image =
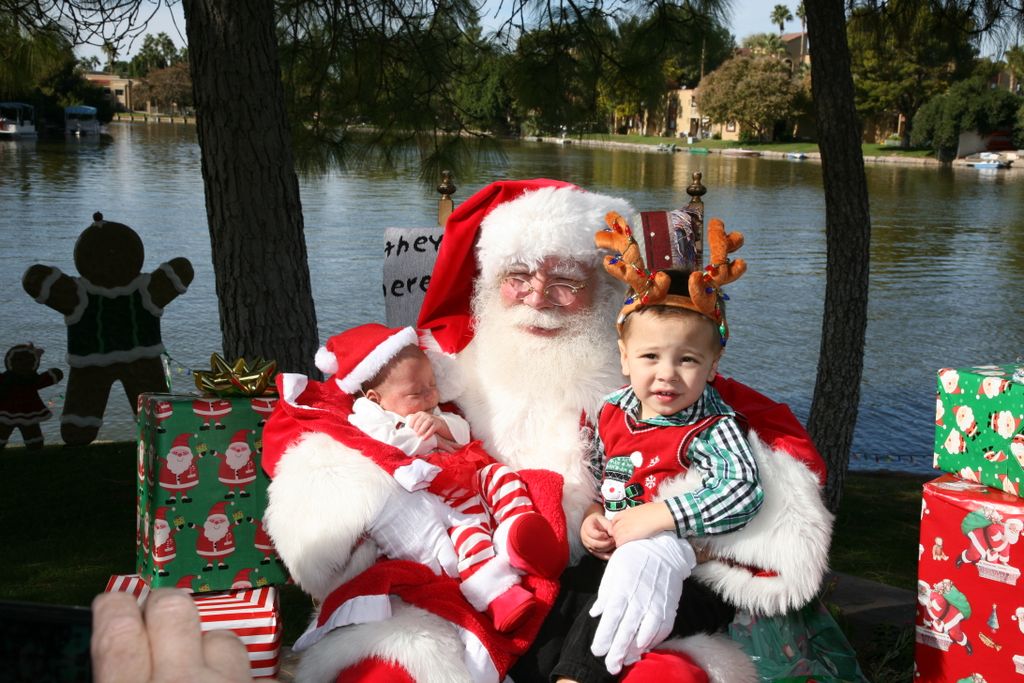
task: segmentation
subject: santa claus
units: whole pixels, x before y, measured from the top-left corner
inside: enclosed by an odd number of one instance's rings
[[[203,570],[204,572],[212,570],[215,562],[219,571],[229,567],[227,560],[235,549],[235,542],[230,521],[226,513],[226,503],[220,501],[211,507],[203,526],[196,539],[196,554],[206,559],[207,563]]]
[[[238,430],[233,436],[224,453],[214,453],[220,462],[218,470],[218,480],[228,489],[224,497],[228,499],[234,498],[236,494],[240,497],[249,497],[250,493],[246,490],[247,486],[256,480],[257,476],[256,467],[252,457],[252,451],[248,441],[249,430]]]
[[[971,617],[971,608],[964,594],[955,587],[951,580],[945,579],[929,587],[925,581],[918,581],[918,601],[924,608],[926,615],[923,619],[924,625],[936,633],[946,635],[954,643],[963,646],[968,654],[973,654],[973,649],[963,629],[963,621]]]
[[[192,501],[187,492],[199,484],[199,473],[195,463],[195,457],[190,445],[190,434],[184,433],[178,435],[173,441],[171,447],[165,456],[165,462],[160,469],[159,480],[160,487],[168,493],[165,503],[171,505],[176,504],[179,495],[182,503],[188,503]]]
[[[169,576],[168,572],[165,567],[176,558],[176,543],[173,537],[180,527],[172,526],[167,518],[168,508],[161,507],[156,510],[153,525],[153,547],[152,556],[154,573],[158,576]]]
[[[600,574],[585,562],[578,529],[595,487],[585,457],[592,417],[597,415],[604,395],[622,385],[613,319],[621,303],[621,292],[603,270],[592,239],[610,210],[629,217],[633,212],[624,200],[587,192],[558,181],[495,182],[470,198],[450,217],[419,321],[422,345],[434,354],[442,396],[454,400],[493,457],[521,472],[537,504],[567,539],[572,564],[552,591],[537,587],[546,609],[509,639],[496,638],[465,604],[451,579],[418,565],[383,559],[364,533],[396,506],[410,511],[397,535],[434,533],[445,523],[377,466],[328,430],[305,429],[289,406],[329,416],[340,392],[331,380],[321,385],[305,378],[280,382],[281,400],[264,433],[264,466],[272,478],[265,522],[276,547],[297,583],[322,605],[315,636],[295,643],[303,652],[298,674],[301,679],[352,681],[501,681],[507,673],[516,681],[544,681],[578,605],[593,594]],[[832,518],[821,505],[822,462],[788,409],[722,377],[715,388],[757,430],[749,435],[763,478],[766,505],[746,530],[707,542],[705,561],[688,581],[680,613],[688,618],[688,633],[722,629],[736,607],[774,615],[803,605],[817,593],[826,562]],[[751,660],[725,636],[692,635],[655,646],[650,637],[676,618],[676,606],[665,587],[682,585],[682,567],[651,543],[636,541],[633,553],[612,555],[608,571],[621,555],[630,566],[617,568],[625,576],[636,566],[639,580],[623,582],[602,616],[614,633],[606,660],[610,667],[626,664],[621,680],[726,681],[733,683],[759,680]],[[530,283],[528,291],[505,285],[512,274]]]
[[[957,559],[955,564],[959,568],[963,563],[976,564],[982,561],[1009,565],[1011,546],[1017,543],[1024,528],[1024,521],[1018,518],[1005,519],[999,511],[989,507],[982,507],[967,514],[961,525],[961,529],[970,543]]]

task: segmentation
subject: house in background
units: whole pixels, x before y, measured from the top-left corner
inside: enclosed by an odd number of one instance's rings
[[[116,110],[127,111],[133,111],[132,86],[132,80],[107,73],[90,72],[83,75],[85,79],[94,85],[102,88],[114,105]]]
[[[667,127],[672,136],[694,141],[710,138],[716,135],[723,140],[736,141],[740,139],[740,127],[736,122],[724,123],[713,123],[699,112],[699,86],[696,88],[682,88],[671,90],[667,93],[667,104],[666,111]]]

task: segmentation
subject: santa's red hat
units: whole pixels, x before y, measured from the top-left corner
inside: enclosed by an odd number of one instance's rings
[[[248,445],[248,438],[249,430],[245,429],[240,429],[230,438],[229,444],[242,443]]]
[[[175,448],[181,448],[190,449],[190,434],[186,433],[182,433],[175,437],[173,441],[171,447],[171,451]]]
[[[250,568],[246,568],[239,571],[234,578],[232,584],[231,588],[237,590],[252,587],[252,582],[250,576],[252,569]]]
[[[476,279],[496,281],[515,262],[534,268],[549,256],[557,256],[597,267],[601,256],[594,245],[593,234],[605,226],[605,215],[612,210],[629,217],[635,212],[624,199],[588,192],[568,183],[545,179],[501,181],[490,184],[473,195],[455,210],[448,219],[441,245],[417,324],[421,332],[430,332],[424,341],[428,348],[450,353],[460,352],[472,338],[470,303]]]
[[[226,503],[223,501],[216,503],[209,509],[208,517],[215,515],[222,515],[226,516]]]
[[[316,367],[326,374],[332,375],[340,388],[348,394],[356,394],[363,384],[371,379],[405,347],[417,344],[417,335],[413,327],[390,328],[374,322],[355,327],[332,337],[318,351],[315,359]]]
[[[176,588],[183,589],[192,592],[192,582],[196,575],[186,575],[179,579],[175,586]]]
[[[167,515],[168,507],[160,507],[155,510],[154,516],[154,520],[160,520],[167,521]]]

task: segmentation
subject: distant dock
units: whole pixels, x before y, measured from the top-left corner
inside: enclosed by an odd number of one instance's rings
[[[159,123],[171,123],[195,125],[195,115],[170,114],[137,112],[119,112],[114,114],[113,121],[126,122]]]

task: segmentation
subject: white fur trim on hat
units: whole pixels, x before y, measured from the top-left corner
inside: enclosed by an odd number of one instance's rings
[[[481,223],[477,252],[482,277],[487,281],[494,281],[516,263],[534,266],[550,256],[557,256],[596,267],[601,255],[594,245],[594,233],[606,227],[605,215],[612,210],[629,219],[635,212],[625,199],[584,191],[574,187],[549,187],[526,193],[515,199],[495,207]]]
[[[315,355],[315,364],[318,369],[327,375],[332,375],[338,371],[338,364],[336,356],[323,345],[317,351]]]

